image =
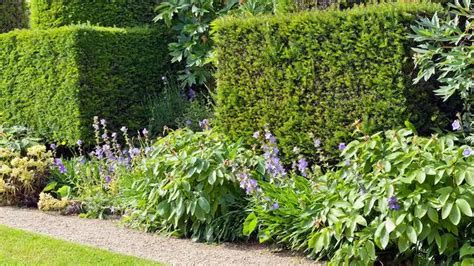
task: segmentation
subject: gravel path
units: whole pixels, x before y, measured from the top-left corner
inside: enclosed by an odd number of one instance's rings
[[[119,226],[117,221],[84,219],[74,217],[43,213],[36,210],[5,207],[0,207],[0,224],[16,228],[48,235],[57,238],[106,249],[111,251],[144,258],[164,263],[176,265],[289,265],[303,264],[308,265],[314,263],[300,256],[293,256],[287,252],[272,253],[267,247],[259,245],[245,245],[231,244],[211,245],[200,243],[194,243],[188,240],[171,238],[149,234],[125,228]]]

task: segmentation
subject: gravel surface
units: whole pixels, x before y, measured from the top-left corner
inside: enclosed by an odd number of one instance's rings
[[[267,247],[256,244],[230,244],[212,245],[197,243],[184,239],[169,238],[120,227],[117,221],[105,220],[83,219],[76,217],[48,214],[32,209],[22,209],[6,207],[0,207],[0,224],[16,228],[48,235],[65,240],[106,249],[111,251],[144,258],[164,263],[176,265],[300,265],[310,265],[315,263],[300,256],[294,256],[288,252],[273,252]]]

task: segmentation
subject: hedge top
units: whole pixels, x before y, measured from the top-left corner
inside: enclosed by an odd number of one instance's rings
[[[84,23],[88,23],[95,25],[114,27],[127,27],[140,26],[151,23],[154,15],[153,10],[158,1],[154,0],[57,0],[31,0],[30,4],[31,10],[31,28],[50,28],[73,24]]]
[[[297,24],[301,22],[322,22],[339,18],[347,18],[377,13],[398,13],[413,18],[422,11],[422,13],[434,13],[442,10],[442,7],[438,4],[425,2],[423,3],[387,3],[374,5],[360,6],[345,10],[322,10],[304,11],[300,12],[274,15],[263,15],[247,17],[228,15],[215,20],[212,24],[213,32],[217,32],[225,29],[234,27],[243,28],[253,28],[261,24],[265,24],[270,25],[286,23]]]

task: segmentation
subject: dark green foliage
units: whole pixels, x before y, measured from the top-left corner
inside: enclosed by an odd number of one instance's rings
[[[34,28],[48,28],[80,23],[84,23],[89,22],[94,25],[125,27],[138,26],[150,23],[153,17],[153,10],[158,1],[156,0],[59,0],[31,0],[30,4],[31,8],[31,26]]]
[[[7,32],[12,30],[16,28],[22,28],[27,27],[28,23],[26,11],[26,4],[24,0],[0,0],[0,33]]]
[[[229,17],[218,20],[214,26],[218,62],[216,108],[216,123],[219,128],[234,138],[249,136],[255,131],[267,126],[276,136],[285,154],[297,145],[308,155],[314,139],[321,139],[326,151],[337,149],[338,143],[348,140],[354,129],[351,125],[359,119],[358,126],[365,132],[372,132],[400,125],[407,119],[414,122],[423,132],[443,120],[437,105],[440,101],[432,94],[428,84],[411,85],[413,67],[410,58],[410,44],[407,37],[409,25],[420,15],[430,15],[440,8],[436,4],[386,4],[343,11],[319,11],[280,16],[271,16],[241,19]]]
[[[25,125],[47,139],[72,144],[79,139],[87,141],[91,139],[91,123],[94,115],[108,120],[113,131],[119,126],[124,125],[134,130],[147,123],[147,109],[143,103],[148,93],[154,93],[165,71],[169,68],[165,35],[157,30],[141,28],[127,29],[118,29],[83,26],[70,26],[55,29],[31,31],[15,31],[0,36],[0,98],[1,122],[18,125]]]

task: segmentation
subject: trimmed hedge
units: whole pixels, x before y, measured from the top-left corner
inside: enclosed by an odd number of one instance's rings
[[[169,68],[167,42],[162,40],[168,36],[157,29],[139,28],[123,29],[83,26],[67,26],[48,30],[19,30],[0,35],[0,123],[28,126],[47,139],[74,144],[78,139],[91,140],[91,127],[93,115],[106,118],[115,130],[123,124],[134,130],[146,125],[148,116],[146,107],[143,103],[145,96],[156,92],[161,83],[161,78]]]
[[[154,16],[154,9],[157,4],[157,0],[59,0],[31,0],[30,4],[31,8],[31,24],[32,28],[47,28],[58,27],[72,24],[85,23],[89,22],[94,25],[105,26],[127,27],[140,26],[151,23]]]
[[[26,11],[27,9],[26,4],[24,0],[0,0],[0,33],[7,32],[17,28],[24,28],[28,26],[28,19]]]
[[[217,49],[217,65],[216,126],[233,137],[251,136],[252,132],[267,127],[276,135],[280,145],[287,154],[296,145],[310,156],[314,139],[321,139],[326,151],[334,151],[340,142],[349,140],[354,129],[352,125],[357,119],[362,121],[361,127],[368,133],[399,126],[408,119],[425,132],[431,127],[446,122],[438,107],[440,100],[432,94],[429,84],[412,86],[412,76],[411,45],[407,39],[409,25],[420,15],[429,15],[440,9],[436,4],[387,4],[357,8],[347,11],[317,11],[281,16],[271,16],[251,18],[241,18],[227,17],[214,22],[215,41]]]

